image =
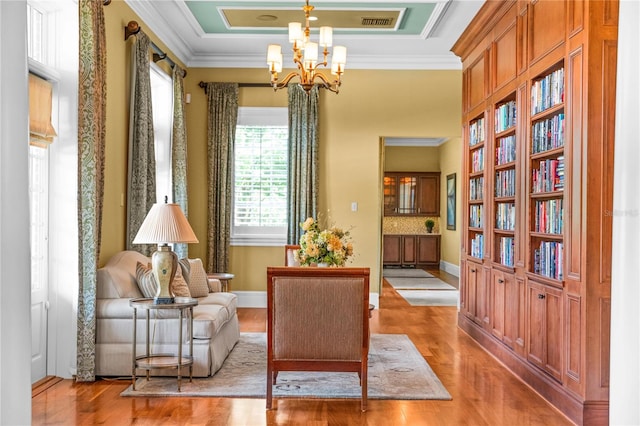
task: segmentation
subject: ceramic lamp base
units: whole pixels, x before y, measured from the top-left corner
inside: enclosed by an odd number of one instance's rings
[[[171,291],[171,282],[172,282],[176,272],[178,260],[176,254],[172,252],[170,247],[167,245],[158,245],[158,251],[154,252],[152,256],[152,270],[158,284],[158,290],[154,298],[154,304],[170,304],[174,303],[174,296]]]

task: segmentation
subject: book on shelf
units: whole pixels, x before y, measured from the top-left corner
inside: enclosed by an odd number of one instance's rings
[[[512,231],[515,229],[516,211],[514,203],[498,203],[496,206],[496,224],[495,222],[496,229],[503,230]]]
[[[484,177],[478,177],[470,179],[469,184],[470,199],[475,201],[483,199]]]
[[[506,137],[500,138],[498,140],[498,146],[496,149],[496,164],[499,165],[505,164],[516,161],[516,139],[515,135],[511,135]]]
[[[495,133],[499,133],[507,130],[516,126],[516,104],[515,100],[499,105],[495,110]]]
[[[475,234],[474,238],[471,239],[470,243],[470,255],[477,258],[482,258],[484,251],[484,238],[483,234]]]
[[[485,138],[484,118],[479,118],[470,124],[469,129],[470,134],[469,145],[473,146],[478,144],[484,142]]]
[[[547,241],[541,241],[538,248],[534,249],[533,270],[534,273],[547,277],[559,280],[563,280],[563,242]]]
[[[532,154],[540,153],[554,149],[559,148],[564,146],[565,132],[565,113],[558,113],[552,117],[535,122],[532,126]]]
[[[514,259],[515,243],[513,237],[502,237],[500,240],[500,249],[499,253],[500,259],[499,258],[500,263],[506,266],[513,267],[514,265]]]
[[[541,160],[537,169],[532,169],[532,193],[538,193],[560,191],[564,189],[564,156],[560,156],[556,159],[551,159]]]
[[[550,200],[536,200],[534,207],[534,226],[533,231],[538,233],[557,234],[563,234],[563,199],[552,199]]]
[[[509,169],[507,170],[501,170],[495,173],[495,197],[514,197],[516,190],[516,173],[515,169]]]
[[[471,161],[471,173],[480,172],[484,170],[484,147],[482,147],[477,149],[472,152]]]
[[[482,228],[484,223],[483,210],[483,205],[470,205],[469,208],[470,209],[469,226],[475,228]]]
[[[532,116],[554,106],[564,102],[564,68],[559,69],[554,71],[542,78],[533,82],[531,90],[531,106]]]

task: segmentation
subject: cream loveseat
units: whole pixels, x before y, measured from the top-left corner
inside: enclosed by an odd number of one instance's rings
[[[96,376],[130,376],[132,372],[133,309],[129,305],[130,299],[144,297],[137,283],[136,270],[138,263],[146,265],[150,262],[149,258],[135,251],[122,251],[113,256],[104,267],[98,270],[97,284],[96,341]],[[193,309],[193,353],[194,357],[193,377],[206,377],[214,374],[219,369],[239,338],[239,325],[236,311],[237,305],[237,296],[231,293],[221,292],[219,280],[209,280],[209,287],[218,291],[209,292],[205,297],[196,297],[199,303]],[[151,311],[150,333],[153,353],[177,353],[178,327],[177,312],[173,310]],[[137,333],[137,355],[143,354],[145,350],[144,338],[145,334],[146,310],[138,310]],[[183,341],[183,353],[188,353],[188,340]],[[160,370],[160,374],[175,374],[175,370]]]

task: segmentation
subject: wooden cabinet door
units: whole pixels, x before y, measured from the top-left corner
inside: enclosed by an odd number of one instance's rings
[[[439,266],[440,258],[440,235],[417,235],[417,263],[420,264],[435,266]]]
[[[504,318],[504,329],[503,342],[509,347],[513,349],[520,348],[524,345],[523,333],[521,332],[522,324],[524,324],[524,311],[523,306],[525,298],[525,293],[520,293],[525,290],[520,288],[524,286],[524,282],[516,280],[513,274],[504,273],[503,276],[505,288],[504,301],[505,305]]]
[[[490,321],[492,334],[497,338],[503,340],[505,332],[505,311],[506,289],[506,284],[505,275],[502,271],[494,270],[492,272],[491,286]]]
[[[488,320],[487,302],[488,296],[483,267],[473,262],[467,262],[467,279],[469,283],[467,298],[469,306],[469,312],[474,322],[483,326]]]
[[[473,320],[476,315],[476,291],[477,273],[478,265],[472,262],[465,262],[465,270],[466,280],[463,284],[464,284],[465,300],[466,298],[465,310],[464,312],[466,316]]]
[[[440,216],[440,175],[435,173],[418,177],[418,207],[417,212],[419,215]]]
[[[416,237],[413,235],[403,235],[402,238],[402,265],[416,265]]]
[[[384,215],[387,216],[394,215],[397,210],[397,177],[389,174],[385,174],[383,182],[384,211]]]
[[[383,235],[383,265],[400,265],[402,262],[402,235]]]
[[[562,291],[540,284],[528,282],[528,312],[527,359],[545,371],[558,380],[562,380],[562,355],[563,351],[562,328]]]
[[[562,313],[562,293],[559,289],[547,288],[545,294],[546,334],[546,359],[545,370],[558,380],[562,382],[562,364],[564,349],[564,344],[562,328],[564,323]]]

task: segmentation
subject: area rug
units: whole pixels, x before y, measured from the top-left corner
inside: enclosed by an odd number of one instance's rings
[[[181,392],[177,392],[176,378],[153,377],[148,381],[144,378],[137,379],[135,392],[130,386],[120,395],[125,396],[183,396],[187,397],[202,396],[248,398],[266,398],[266,333],[242,333],[238,343],[220,369],[213,377],[204,379],[183,380]],[[450,400],[451,396],[408,337],[400,334],[371,334],[368,379],[368,395],[369,399],[430,400]],[[281,372],[278,376],[277,384],[273,390],[274,397],[319,398],[360,398],[361,390],[357,373],[305,373]]]
[[[436,290],[455,290],[456,288],[435,277],[417,278],[393,277],[385,277],[388,283],[397,290],[400,289],[413,289]]]
[[[433,277],[433,275],[421,269],[409,268],[403,268],[405,269],[397,268],[383,268],[383,278],[393,277],[420,278]]]
[[[396,290],[407,302],[413,306],[458,306],[459,294],[459,290]]]

